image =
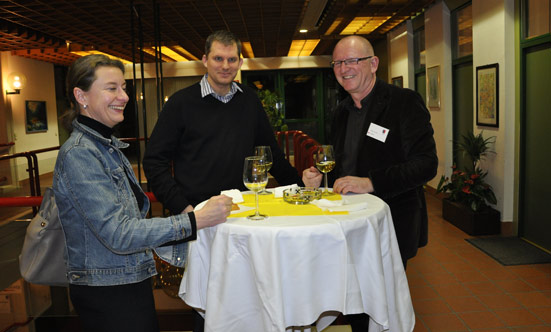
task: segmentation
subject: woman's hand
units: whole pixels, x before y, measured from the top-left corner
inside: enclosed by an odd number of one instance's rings
[[[309,168],[304,170],[303,173],[302,180],[306,187],[314,187],[316,188],[320,186],[323,176],[323,174],[316,169],[316,168],[312,166]]]
[[[195,215],[197,229],[214,226],[221,223],[225,222],[231,211],[232,205],[232,200],[229,196],[222,195],[211,197],[201,209],[194,211]]]

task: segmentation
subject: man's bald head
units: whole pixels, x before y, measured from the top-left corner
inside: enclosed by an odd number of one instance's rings
[[[349,36],[342,39],[337,43],[333,52],[333,60],[334,58],[335,52],[342,48],[352,48],[358,51],[368,55],[374,55],[374,51],[372,46],[370,42],[364,37],[358,36],[352,35],[354,36]]]

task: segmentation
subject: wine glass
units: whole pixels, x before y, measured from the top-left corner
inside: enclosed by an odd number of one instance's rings
[[[251,156],[245,158],[244,164],[243,175],[243,180],[244,184],[247,188],[255,193],[255,199],[256,207],[255,214],[247,217],[248,219],[255,220],[262,220],[268,217],[259,213],[258,192],[262,190],[267,185],[268,179],[265,165],[260,156]]]
[[[320,145],[316,151],[315,155],[314,155],[316,167],[320,172],[324,173],[325,189],[322,193],[322,197],[323,196],[333,195],[333,193],[328,190],[328,178],[327,173],[333,170],[335,166],[335,161],[334,150],[332,145]]]
[[[273,159],[271,150],[270,146],[256,146],[255,149],[255,156],[259,156],[263,159],[260,161],[264,163],[267,173],[271,168],[273,163]],[[265,188],[258,192],[258,194],[263,195],[268,195],[272,193],[268,191]]]

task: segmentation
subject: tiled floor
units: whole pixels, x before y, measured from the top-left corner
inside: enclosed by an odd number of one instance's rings
[[[421,249],[416,257],[408,262],[407,272],[416,318],[415,331],[489,331],[493,332],[510,331],[527,331],[536,332],[551,331],[551,264],[545,264],[514,266],[503,266],[464,240],[469,236],[441,218],[441,201],[427,194],[429,209],[429,245]]]

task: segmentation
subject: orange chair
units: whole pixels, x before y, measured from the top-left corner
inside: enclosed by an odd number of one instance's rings
[[[299,172],[301,174],[303,168],[302,163],[302,151],[301,146],[302,142],[310,138],[307,134],[301,133],[303,134],[295,134],[294,138],[293,139],[293,147],[294,145],[293,151],[294,165],[295,167]]]
[[[312,138],[307,138],[301,142],[300,153],[300,159],[298,171],[300,176],[302,176],[302,172],[306,169],[314,165],[314,153],[317,151],[319,144],[317,141]]]
[[[289,130],[287,131],[277,131],[276,134],[276,139],[280,148],[284,151],[286,159],[290,161],[291,157],[291,156],[290,145],[291,147],[290,139],[294,141],[295,137],[299,135],[303,134],[303,132],[299,130]]]
[[[276,131],[276,137],[277,145],[279,145],[279,148],[283,150],[283,141],[282,143],[284,132],[282,131]]]
[[[290,147],[291,143],[290,144],[290,136],[294,147],[294,142],[297,137],[303,134],[304,133],[300,130],[291,130],[285,132],[285,133],[286,155],[289,161],[291,157]],[[294,150],[293,153],[294,155]]]

